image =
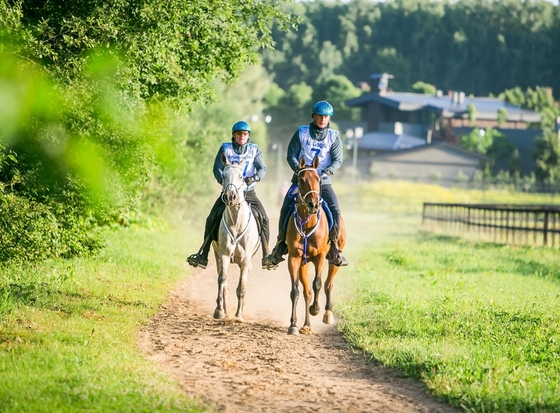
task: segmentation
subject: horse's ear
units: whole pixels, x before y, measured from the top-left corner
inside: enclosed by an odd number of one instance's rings
[[[243,168],[247,160],[245,159],[243,159],[239,164],[239,166]]]
[[[306,157],[302,156],[299,161],[299,169],[303,169],[306,165],[305,164],[305,158]]]
[[[222,157],[221,159],[224,166],[227,166],[229,163],[226,156],[225,157],[225,153],[222,153]]]
[[[319,165],[319,160],[318,156],[315,156],[314,160],[313,161],[312,165],[314,169],[317,169]]]

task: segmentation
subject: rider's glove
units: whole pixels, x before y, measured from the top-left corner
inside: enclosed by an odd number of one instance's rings
[[[257,181],[256,176],[254,175],[250,177],[246,177],[245,180],[245,184],[246,182],[247,186],[249,186],[253,183]]]

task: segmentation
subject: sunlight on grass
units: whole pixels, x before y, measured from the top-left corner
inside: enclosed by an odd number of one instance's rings
[[[139,229],[114,231],[107,233],[108,246],[98,258],[46,262],[37,267],[4,269],[2,287],[11,301],[4,304],[4,314],[0,322],[0,369],[3,378],[0,382],[0,403],[3,412],[73,412],[78,411],[129,412],[192,412],[207,411],[199,402],[187,398],[175,382],[163,373],[138,350],[138,331],[158,309],[170,290],[186,272],[183,257],[187,248],[182,231],[157,232]]]
[[[466,410],[503,412],[556,411],[560,401],[560,326],[558,304],[560,296],[560,267],[557,250],[546,248],[514,248],[489,244],[468,243],[454,238],[420,235],[406,237],[364,250],[350,279],[344,282],[346,289],[355,286],[353,298],[338,306],[342,319],[340,327],[350,342],[364,350],[383,363],[403,370],[410,375],[421,378],[435,394]],[[394,216],[393,221],[397,226],[399,219]]]

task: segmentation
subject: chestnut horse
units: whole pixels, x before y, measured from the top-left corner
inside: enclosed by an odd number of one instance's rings
[[[298,192],[293,217],[288,222],[286,238],[288,249],[288,267],[291,278],[291,291],[290,295],[292,303],[291,323],[287,334],[306,334],[311,333],[310,315],[317,315],[319,311],[318,297],[322,286],[322,273],[326,255],[329,250],[329,236],[328,219],[322,207],[320,194],[321,186],[321,177],[317,170],[320,161],[316,156],[311,165],[306,165],[304,157],[299,160],[298,179]],[[326,302],[323,323],[328,324],[333,324],[332,303],[331,297],[334,279],[340,267],[328,263],[328,275],[325,285]],[[296,310],[299,297],[299,285],[300,281],[303,288],[303,292],[305,303],[305,320],[302,328],[298,331]],[[344,223],[341,216],[339,232],[339,248],[343,249],[346,239]],[[315,269],[315,277],[312,284],[314,296],[312,294],[309,272],[311,263]]]
[[[240,163],[229,163],[225,156],[222,156],[222,161],[225,166],[223,170],[222,191],[222,198],[226,206],[223,213],[218,234],[218,240],[212,242],[218,268],[218,293],[216,301],[217,305],[213,317],[219,319],[226,317],[227,291],[228,293],[227,279],[229,264],[234,263],[239,266],[240,273],[238,285],[236,290],[238,301],[237,311],[234,318],[243,322],[243,313],[245,301],[246,285],[249,273],[252,268],[252,257],[257,252],[260,245],[257,223],[249,205],[245,199],[245,192],[246,184],[243,178],[245,160]]]

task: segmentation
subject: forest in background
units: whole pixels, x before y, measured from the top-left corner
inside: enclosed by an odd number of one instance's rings
[[[485,95],[502,93],[513,102],[542,112],[550,111],[548,119],[558,113],[552,95],[542,94],[549,86],[557,97],[560,87],[555,71],[560,65],[560,8],[547,2],[468,0],[445,2],[418,0],[376,2],[363,0],[306,2],[302,3],[229,0],[191,2],[151,0],[138,4],[130,1],[74,3],[51,1],[47,3],[0,0],[0,245],[0,261],[69,257],[93,253],[103,245],[95,230],[101,226],[151,225],[147,212],[162,210],[166,203],[188,206],[215,183],[208,168],[220,143],[229,140],[231,124],[240,119],[247,119],[253,127],[252,140],[265,149],[269,143],[289,139],[297,126],[309,121],[313,102],[325,98],[335,105],[334,121],[359,118],[358,110],[344,107],[343,101],[366,91],[357,86],[373,72],[388,72],[395,76],[390,86],[399,91],[425,91],[427,87],[461,90],[468,94]],[[542,163],[558,169],[558,142],[547,138]],[[264,121],[266,114],[273,119],[268,125]]]
[[[552,96],[558,100],[560,93],[560,7],[543,0],[532,1],[514,0],[499,1],[483,0],[440,1],[422,0],[398,0],[382,2],[355,0],[346,3],[325,0],[290,4],[289,10],[303,19],[297,30],[283,31],[274,28],[272,35],[276,45],[274,49],[263,50],[263,64],[276,84],[267,96],[273,121],[271,126],[272,136],[279,140],[288,140],[295,127],[308,118],[312,102],[325,98],[334,104],[336,113],[333,120],[359,120],[359,110],[346,108],[342,102],[365,91],[359,87],[374,73],[390,73],[394,76],[389,85],[393,90],[403,92],[424,91],[421,84],[430,85],[446,94],[448,90],[464,91],[467,96],[497,96],[509,91],[505,98],[515,104],[541,111],[543,107],[525,96],[539,90],[552,90]],[[281,119],[280,124],[274,122],[275,117]]]
[[[560,98],[560,79],[557,72],[560,67],[560,7],[543,0],[530,1],[516,0],[495,1],[485,0],[438,1],[424,0],[398,0],[383,2],[356,0],[345,3],[324,0],[291,4],[290,11],[303,19],[297,30],[284,31],[274,28],[272,35],[276,45],[274,49],[263,51],[263,60],[266,70],[274,74],[274,80],[284,91],[293,85],[303,82],[314,88],[329,75],[343,75],[353,83],[367,80],[370,74],[384,72],[393,74],[392,87],[399,91],[412,91],[412,85],[418,81],[429,83],[444,91],[457,89],[476,96],[497,95],[508,88],[551,87],[556,98]]]

